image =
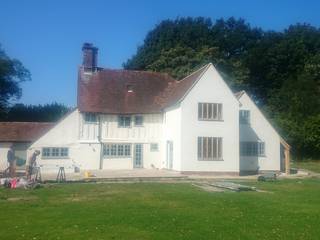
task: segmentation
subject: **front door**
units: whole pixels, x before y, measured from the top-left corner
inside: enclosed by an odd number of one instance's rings
[[[134,165],[133,163],[134,168],[142,168],[143,166],[143,145],[141,144],[134,144]]]
[[[166,156],[167,154],[166,159],[166,168],[168,169],[172,169],[173,167],[173,142],[171,141],[167,141],[167,146],[166,148],[167,152]]]

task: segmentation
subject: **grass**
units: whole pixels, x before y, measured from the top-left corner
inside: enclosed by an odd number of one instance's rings
[[[317,173],[320,173],[320,162],[319,160],[317,161],[297,161],[292,164],[292,167],[296,168],[301,169],[309,170]]]
[[[0,189],[0,238],[5,240],[14,239],[75,239],[118,239],[142,240],[147,239],[222,239],[229,240],[243,239],[247,240],[266,239],[319,239],[320,233],[320,179],[306,179],[304,180],[285,180],[259,183],[253,182],[248,183],[268,192],[251,192],[231,193],[206,192],[186,183],[169,184],[165,183],[105,184],[65,184],[48,186],[35,190],[17,190]]]

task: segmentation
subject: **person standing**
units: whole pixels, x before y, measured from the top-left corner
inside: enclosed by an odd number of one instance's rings
[[[31,177],[34,173],[34,169],[37,165],[36,161],[37,157],[40,153],[40,151],[38,150],[34,151],[33,153],[28,160],[28,162],[26,166],[26,175],[28,180],[31,180]]]
[[[13,148],[11,145],[7,153],[7,159],[9,166],[9,175],[11,178],[15,177],[15,172],[16,164]]]

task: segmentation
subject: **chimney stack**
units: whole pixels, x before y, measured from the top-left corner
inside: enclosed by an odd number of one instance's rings
[[[82,48],[83,54],[83,63],[84,71],[89,72],[95,72],[97,69],[97,62],[98,48],[96,47],[91,43],[84,43]]]

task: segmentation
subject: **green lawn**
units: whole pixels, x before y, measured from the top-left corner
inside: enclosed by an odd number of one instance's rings
[[[13,239],[87,239],[139,239],[184,239],[228,239],[232,240],[241,239],[249,240],[272,239],[320,239],[320,179],[307,179],[305,180],[283,180],[275,182],[249,183],[269,192],[244,192],[238,193],[230,192],[224,193],[206,192],[186,183],[169,184],[165,183],[105,184],[68,184],[54,185],[34,190],[14,190],[0,189],[0,239],[6,240]]]
[[[296,168],[301,169],[309,170],[317,173],[320,173],[320,160],[316,161],[297,161],[292,164],[292,167]]]

